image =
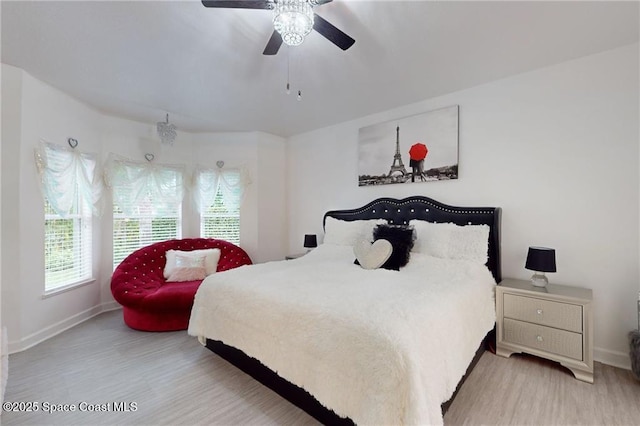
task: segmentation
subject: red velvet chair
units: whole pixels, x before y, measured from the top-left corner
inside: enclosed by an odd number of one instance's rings
[[[166,253],[169,249],[187,251],[200,249],[219,248],[221,253],[216,272],[220,272],[252,263],[251,259],[243,249],[231,243],[222,240],[198,238],[187,238],[156,243],[133,252],[119,264],[112,275],[111,290],[115,300],[123,306],[124,321],[130,328],[146,331],[171,331],[187,329],[195,294],[202,281],[174,282],[166,282],[163,274],[166,261]]]

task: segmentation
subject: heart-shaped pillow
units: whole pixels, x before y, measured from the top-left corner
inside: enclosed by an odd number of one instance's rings
[[[372,244],[367,241],[362,241],[354,246],[354,253],[361,267],[365,269],[376,269],[382,266],[390,257],[393,251],[392,245],[389,241],[382,239],[378,239]]]

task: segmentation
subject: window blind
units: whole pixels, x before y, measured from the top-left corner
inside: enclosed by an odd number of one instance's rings
[[[200,233],[201,237],[222,239],[240,246],[240,208],[245,188],[248,184],[249,179],[241,169],[210,170],[201,169],[196,171],[197,202],[200,212]]]
[[[159,209],[154,209],[154,203],[158,203],[158,199],[148,196],[131,209],[129,214],[125,214],[120,206],[114,204],[113,218],[113,268],[117,267],[120,262],[132,252],[153,243],[181,237],[181,205],[177,204],[169,208]]]
[[[181,210],[183,191],[183,172],[182,167],[157,165],[148,163],[140,163],[114,159],[108,167],[108,180],[113,192],[113,268],[115,269],[122,260],[134,251],[153,243],[181,237]]]
[[[81,282],[92,278],[92,219],[90,207],[85,203],[80,202],[76,204],[70,213],[63,217],[55,212],[47,200],[45,206],[45,291]]]
[[[223,196],[222,191],[218,189],[213,204],[208,206],[201,214],[201,223],[200,236],[207,238],[213,238],[225,240],[238,245],[240,244],[240,205],[232,200],[223,203]]]

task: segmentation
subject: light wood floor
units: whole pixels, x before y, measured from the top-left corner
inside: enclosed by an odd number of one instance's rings
[[[62,425],[133,424],[182,424],[186,425],[205,424],[227,425],[318,424],[314,419],[203,347],[185,332],[147,333],[131,330],[123,324],[120,310],[100,315],[33,348],[9,357],[9,380],[4,401],[32,401],[74,405],[77,409],[82,401],[92,404],[137,403],[136,411],[116,412],[29,413],[3,412],[0,419],[3,425],[58,424]],[[640,383],[627,371],[596,363],[595,385],[575,381],[568,371],[553,363],[526,356],[513,356],[507,360],[486,352],[445,416],[445,424],[533,424],[538,425],[567,424],[640,425]]]

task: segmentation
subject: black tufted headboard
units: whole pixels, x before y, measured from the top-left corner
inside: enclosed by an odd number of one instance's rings
[[[473,225],[485,224],[490,226],[488,259],[487,266],[491,271],[498,284],[501,279],[500,240],[500,227],[501,209],[497,207],[464,207],[450,206],[436,201],[430,198],[422,196],[414,196],[402,199],[384,198],[377,199],[360,208],[345,210],[337,210],[326,212],[323,221],[323,227],[327,216],[346,221],[369,219],[385,219],[392,224],[408,224],[411,219],[425,220],[430,222],[443,223],[451,222],[460,225],[474,224]]]

